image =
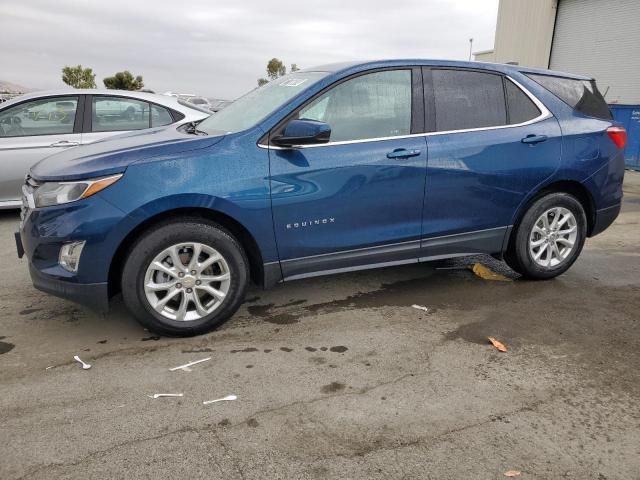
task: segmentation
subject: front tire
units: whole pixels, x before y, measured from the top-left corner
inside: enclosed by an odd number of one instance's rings
[[[143,234],[129,251],[122,273],[122,290],[124,303],[139,322],[153,332],[173,336],[192,336],[208,332],[220,325],[234,314],[244,298],[249,279],[249,266],[244,250],[237,240],[221,226],[200,218],[186,218],[179,221],[160,224]]]
[[[577,199],[568,193],[550,193],[536,200],[529,208],[519,224],[505,256],[506,263],[515,271],[530,279],[548,279],[553,278],[567,271],[576,260],[581,252],[587,235],[587,224],[586,215],[583,207]]]

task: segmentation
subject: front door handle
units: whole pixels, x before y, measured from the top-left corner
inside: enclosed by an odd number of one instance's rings
[[[49,146],[52,147],[69,147],[78,146],[79,144],[79,142],[72,142],[64,140],[63,141],[59,141],[54,143]]]
[[[530,134],[523,138],[522,138],[521,142],[527,144],[534,145],[545,141],[549,138],[545,135],[538,135]]]
[[[387,154],[387,158],[392,159],[403,159],[412,157],[420,155],[421,151],[416,149],[409,150],[402,148],[401,149],[397,149]]]

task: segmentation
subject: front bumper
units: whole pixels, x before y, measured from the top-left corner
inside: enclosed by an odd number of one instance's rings
[[[98,194],[84,200],[67,204],[37,209],[23,208],[19,231],[15,235],[17,253],[28,260],[30,274],[34,287],[42,291],[80,303],[102,312],[108,310],[109,302],[108,280],[111,261],[124,233],[119,227],[127,228],[126,221],[127,217],[124,213],[101,198]],[[77,272],[66,271],[59,263],[60,250],[63,245],[76,241],[86,241],[80,257],[80,264]]]
[[[107,281],[103,283],[85,284],[73,283],[55,278],[39,272],[30,262],[29,271],[34,287],[44,292],[70,300],[87,306],[99,312],[107,312],[109,308],[108,285]]]
[[[29,271],[34,287],[44,292],[80,303],[100,312],[106,312],[109,308],[108,283],[77,283],[63,280],[44,273],[35,268],[33,264],[29,261]],[[24,256],[24,249],[20,232],[15,232],[15,237],[17,253],[20,259]]]

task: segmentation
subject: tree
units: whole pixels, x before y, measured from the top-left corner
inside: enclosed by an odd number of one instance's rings
[[[272,58],[267,64],[267,78],[258,78],[258,86],[262,86],[272,80],[274,80],[282,76],[286,75],[286,67],[280,59],[276,58]],[[291,71],[297,71],[298,69],[296,64],[291,64]]]
[[[273,80],[286,74],[286,67],[282,61],[276,58],[272,58],[267,65],[267,75],[270,80]]]
[[[91,68],[83,68],[81,64],[75,67],[65,66],[62,70],[62,81],[74,88],[96,88],[95,77],[96,77]]]
[[[135,77],[127,70],[122,72],[118,72],[113,76],[104,78],[103,83],[107,89],[130,90],[130,91],[141,90],[144,86],[143,77],[139,75]]]

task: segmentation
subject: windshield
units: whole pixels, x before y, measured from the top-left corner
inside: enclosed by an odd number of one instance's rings
[[[208,133],[224,132],[233,133],[247,129],[255,125],[283,104],[327,75],[327,72],[296,72],[273,80],[261,87],[257,88],[236,100],[225,108],[206,119],[198,125],[198,129]]]

